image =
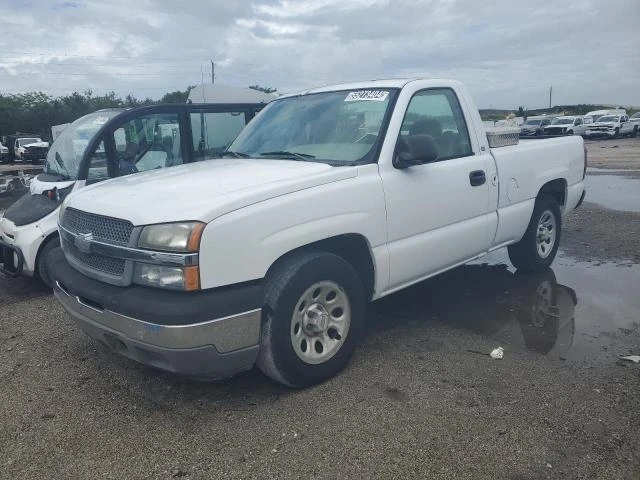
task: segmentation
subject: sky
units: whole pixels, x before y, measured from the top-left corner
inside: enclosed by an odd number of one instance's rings
[[[640,106],[640,0],[527,0],[101,0],[0,0],[0,94],[40,91],[56,96],[89,89],[99,95],[114,90],[118,95],[158,98],[164,93],[211,80],[211,59],[215,64],[215,83],[238,86],[263,85],[285,93],[322,85],[380,78],[419,77],[452,78],[466,82],[480,108],[548,107],[549,87],[553,86],[553,104],[596,103]]]

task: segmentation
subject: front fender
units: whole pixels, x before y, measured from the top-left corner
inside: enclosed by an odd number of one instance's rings
[[[374,262],[386,265],[383,258],[376,258],[384,255],[386,239],[386,213],[381,180],[376,165],[363,166],[357,177],[284,195],[231,212],[209,223],[203,232],[200,250],[200,275],[202,288],[212,288],[261,279],[276,260],[291,251],[309,244],[342,234],[358,234],[366,238],[372,249]],[[388,278],[388,271],[382,268],[381,279]]]

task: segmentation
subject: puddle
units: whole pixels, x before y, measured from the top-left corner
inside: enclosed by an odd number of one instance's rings
[[[640,212],[640,180],[623,176],[611,175],[587,175],[585,182],[587,191],[586,201],[598,204],[607,208],[621,211],[636,212]]]
[[[553,269],[543,274],[519,274],[509,263],[505,249],[484,258],[479,262],[463,266],[391,296],[374,304],[372,313],[384,324],[423,317],[428,322],[465,330],[495,340],[495,345],[503,345],[507,352],[531,350],[554,358],[616,360],[618,355],[629,353],[629,349],[638,348],[638,338],[640,334],[640,265],[631,264],[591,263],[577,262],[572,258],[559,256],[554,263]]]

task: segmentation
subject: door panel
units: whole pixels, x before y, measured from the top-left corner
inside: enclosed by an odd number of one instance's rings
[[[490,207],[490,187],[493,183],[495,172],[490,154],[477,155],[472,151],[465,120],[455,93],[448,89],[431,89],[418,92],[409,103],[400,132],[400,146],[405,135],[430,135],[439,151],[438,161],[405,169],[381,168],[388,217],[388,244],[390,263],[390,290],[422,278],[487,251],[493,239],[490,233],[490,216],[495,213]],[[485,181],[481,183],[481,172],[485,173]]]

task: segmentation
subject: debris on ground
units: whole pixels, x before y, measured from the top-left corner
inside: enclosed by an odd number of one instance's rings
[[[490,357],[493,359],[503,359],[504,354],[504,350],[503,347],[500,346],[495,349],[490,353]]]
[[[630,355],[628,356],[620,356],[620,359],[630,361],[636,363],[640,363],[640,355]]]

